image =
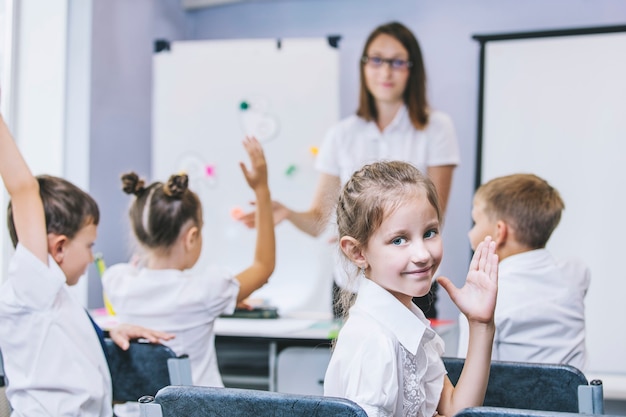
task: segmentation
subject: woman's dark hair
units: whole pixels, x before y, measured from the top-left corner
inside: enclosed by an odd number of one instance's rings
[[[368,37],[363,50],[362,57],[366,56],[371,43],[380,35],[385,34],[397,39],[408,52],[408,59],[413,65],[408,69],[409,75],[403,97],[411,122],[416,129],[420,130],[424,129],[428,122],[429,112],[426,89],[426,72],[420,47],[416,38],[410,30],[402,24],[397,22],[390,22],[376,28]],[[361,59],[360,64],[360,85],[359,106],[357,110],[357,115],[369,121],[378,121],[378,111],[375,104],[375,99],[366,86],[364,70],[365,64]]]
[[[59,235],[64,235],[71,239],[85,226],[90,224],[99,225],[99,209],[97,204],[91,196],[67,180],[57,177],[46,175],[40,175],[36,177],[39,184],[40,194],[44,208],[47,233],[53,233]],[[7,213],[7,220],[9,232],[13,245],[17,245],[18,240],[13,219],[13,212],[11,202],[9,202]]]
[[[136,196],[129,210],[131,224],[135,237],[142,246],[149,249],[162,249],[167,250],[174,244],[180,233],[183,226],[191,219],[195,225],[201,225],[201,203],[197,195],[187,187],[189,179],[186,174],[172,175],[166,183],[155,182],[145,188],[145,181],[140,179],[136,173],[130,172],[122,176],[123,191]]]

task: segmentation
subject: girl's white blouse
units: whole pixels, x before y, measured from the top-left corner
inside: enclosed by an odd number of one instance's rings
[[[440,399],[446,372],[441,356],[444,351],[444,342],[430,327],[429,322],[415,305],[408,308],[387,291],[368,279],[363,279],[356,302],[352,308],[348,319],[340,331],[324,381],[324,395],[347,398],[359,404],[371,416],[417,416],[430,417],[434,415]]]

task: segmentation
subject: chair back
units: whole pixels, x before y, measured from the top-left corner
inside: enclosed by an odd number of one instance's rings
[[[491,361],[490,376],[483,406],[514,408],[512,409],[542,410],[577,413],[579,412],[579,406],[578,387],[582,385],[587,386],[588,382],[584,374],[576,368],[568,365],[558,365],[517,362]],[[456,386],[465,360],[461,358],[443,358],[451,382]]]
[[[496,407],[472,407],[463,409],[453,417],[595,417],[610,417],[612,416],[601,414],[585,414],[564,412],[540,410],[517,409]]]
[[[10,405],[6,396],[6,385],[4,369],[3,360],[1,350],[0,352],[0,417],[9,417],[12,411]]]
[[[4,387],[6,385],[5,378],[4,366],[3,362],[3,358],[1,350],[0,351],[0,387]]]
[[[354,402],[342,398],[282,393],[248,389],[187,386],[169,386],[160,390],[154,398],[144,397],[139,400],[140,404],[141,416],[186,417],[219,417],[223,416],[236,417],[325,417],[329,416],[338,417],[367,417],[365,411]]]
[[[125,351],[120,348],[110,339],[106,337],[105,342],[107,349],[108,363],[111,375],[113,390],[113,401],[118,402],[136,401],[141,397],[148,394],[154,395],[163,387],[174,384],[191,384],[191,375],[188,357],[178,357],[175,352],[161,344],[135,341],[130,342],[130,348]],[[183,376],[177,375],[182,372]],[[179,365],[183,370],[178,369]]]

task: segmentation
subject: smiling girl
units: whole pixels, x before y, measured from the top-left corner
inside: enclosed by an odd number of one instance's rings
[[[324,395],[347,398],[359,404],[371,416],[415,416],[430,417],[436,414],[452,416],[463,408],[482,405],[487,385],[493,337],[495,332],[494,317],[497,289],[498,260],[494,244],[489,237],[479,244],[471,262],[465,285],[458,290],[448,278],[439,277],[438,281],[468,320],[470,331],[467,359],[456,388],[448,379],[441,357],[444,350],[443,341],[431,328],[422,311],[413,304],[412,299],[427,293],[443,255],[441,234],[441,211],[433,182],[410,164],[399,161],[373,163],[356,172],[343,188],[336,208],[340,247],[346,258],[359,269],[361,281],[359,293],[339,334],[324,381]]]

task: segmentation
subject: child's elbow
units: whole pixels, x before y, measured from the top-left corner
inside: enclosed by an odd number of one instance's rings
[[[36,177],[32,176],[29,176],[22,178],[17,182],[7,187],[9,193],[12,197],[21,196],[34,196],[32,195],[40,196],[40,188],[39,183]]]
[[[272,261],[265,263],[261,266],[261,274],[264,278],[264,282],[267,283],[269,280],[275,269],[275,261],[272,260]]]

